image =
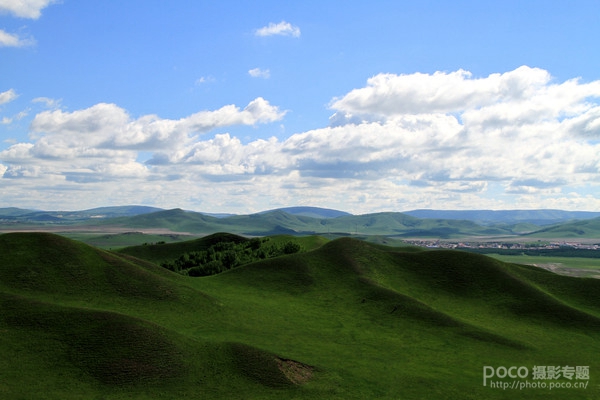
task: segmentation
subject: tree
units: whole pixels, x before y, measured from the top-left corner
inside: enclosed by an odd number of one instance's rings
[[[295,242],[289,241],[284,244],[283,249],[284,254],[291,254],[299,252],[301,250],[301,246],[297,243]]]

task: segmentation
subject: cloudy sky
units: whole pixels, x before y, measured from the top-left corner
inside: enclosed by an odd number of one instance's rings
[[[327,207],[358,213],[434,208],[439,209],[513,209],[552,208],[600,211],[600,3],[596,1],[356,1],[214,1],[0,0],[0,206],[60,210],[73,210],[112,205],[138,204],[210,212],[249,213],[283,206],[304,205]]]

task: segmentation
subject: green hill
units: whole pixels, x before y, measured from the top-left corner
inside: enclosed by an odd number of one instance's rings
[[[575,220],[581,220],[599,217],[600,213],[596,212],[576,211],[568,211],[553,209],[510,210],[441,210],[422,209],[404,212],[407,214],[418,218],[441,219],[451,219],[468,220],[482,225],[511,224],[525,223],[539,226],[563,223]]]
[[[592,218],[594,219],[583,220],[555,225],[533,232],[528,235],[541,238],[562,238],[566,239],[573,238],[600,238],[600,218]]]
[[[557,398],[582,399],[597,398],[600,342],[600,280],[564,277],[536,268],[503,263],[481,255],[450,251],[409,251],[345,238],[329,241],[316,237],[303,238],[307,251],[248,264],[214,276],[199,278],[184,277],[127,254],[109,252],[51,234],[24,233],[0,235],[0,380],[0,398],[89,399],[170,399],[193,398],[228,399],[399,399],[446,398],[450,399]],[[535,365],[589,366],[590,376],[588,389],[532,389],[515,392],[482,386],[482,367],[524,366],[531,371]],[[221,238],[219,234],[199,241],[163,245],[168,255]],[[274,243],[289,240],[290,236],[270,237]],[[233,240],[249,240],[232,235]]]
[[[186,232],[198,234],[208,234],[218,232],[230,232],[235,234],[261,236],[283,234],[305,235],[316,234],[341,234],[384,235],[402,237],[435,237],[446,238],[470,236],[504,235],[513,233],[510,227],[501,227],[481,226],[467,220],[439,219],[420,219],[405,214],[393,212],[359,215],[343,215],[335,217],[317,218],[300,214],[292,214],[280,210],[248,215],[240,215],[218,218],[198,213],[174,209],[129,217],[109,219],[94,222],[101,225],[125,227],[129,229],[156,228],[168,229],[175,232]]]
[[[133,246],[127,247],[117,250],[118,253],[135,257],[158,264],[165,262],[171,261],[184,254],[206,250],[219,243],[248,243],[252,239],[233,234],[220,232],[196,239],[172,243],[164,243]],[[275,246],[280,246],[290,241],[296,243],[304,250],[311,250],[318,247],[327,242],[326,238],[318,236],[306,236],[277,235],[262,239],[256,239],[262,242],[261,247],[268,248]]]

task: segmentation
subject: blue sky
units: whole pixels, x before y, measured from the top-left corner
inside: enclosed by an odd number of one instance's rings
[[[364,2],[314,1],[294,2],[268,1],[247,2],[147,1],[0,0],[0,206],[71,210],[110,205],[137,204],[211,212],[247,213],[284,206],[307,205],[334,208],[356,213],[409,210],[419,208],[456,209],[556,208],[600,211],[600,46],[600,4],[596,1],[374,1]]]

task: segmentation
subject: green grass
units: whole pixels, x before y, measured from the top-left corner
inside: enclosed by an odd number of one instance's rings
[[[181,255],[187,253],[206,250],[211,246],[219,242],[227,242],[242,243],[251,240],[245,237],[228,233],[217,233],[200,238],[186,241],[173,243],[142,245],[132,246],[124,248],[118,250],[118,253],[128,255],[149,261],[158,264],[173,261]],[[262,245],[266,248],[277,246],[281,246],[289,241],[297,243],[301,246],[302,251],[312,250],[319,247],[328,241],[326,238],[319,236],[303,236],[281,235],[275,235],[268,238]]]
[[[111,218],[78,223],[77,227],[117,227],[130,230],[156,228],[166,229],[174,232],[203,235],[224,231],[247,236],[258,236],[288,234],[296,235],[301,234],[308,235],[312,234],[328,236],[345,235],[379,235],[403,237],[429,237],[448,238],[515,234],[510,227],[502,227],[482,226],[470,221],[446,219],[420,219],[401,213],[389,212],[361,215],[347,215],[334,218],[317,218],[290,214],[279,210],[257,214],[231,216],[224,218],[218,218],[198,213],[174,209],[127,217]]]
[[[594,218],[555,225],[530,233],[529,235],[538,238],[560,238],[564,239],[569,238],[600,238],[600,218]]]
[[[250,264],[206,278],[186,278],[126,254],[109,252],[51,234],[0,234],[0,379],[0,397],[10,399],[156,399],[206,398],[214,399],[410,399],[598,398],[600,362],[597,357],[600,345],[600,281],[560,276],[540,269],[506,263],[480,255],[449,251],[417,251],[344,238],[331,241],[317,237],[302,237],[305,252]],[[482,366],[576,365],[591,366],[588,390],[556,390],[532,389],[517,393],[482,386]],[[289,236],[272,237],[273,243],[289,240]],[[186,246],[188,242],[163,246]]]
[[[528,265],[539,264],[546,264],[553,263],[565,265],[567,267],[581,269],[600,269],[600,259],[579,257],[559,257],[537,256],[532,256],[522,255],[518,256],[508,255],[488,254],[488,256],[495,258],[508,263],[524,264]]]
[[[153,244],[161,242],[168,243],[193,240],[195,236],[176,234],[146,234],[139,232],[130,232],[110,234],[85,233],[77,232],[65,232],[60,235],[73,239],[78,240],[95,247],[114,250],[121,248],[146,244]]]
[[[550,269],[557,274],[580,277],[600,278],[600,259],[596,258],[574,257],[537,256],[519,255],[508,255],[488,254],[488,256],[502,261],[508,263],[539,266]]]

